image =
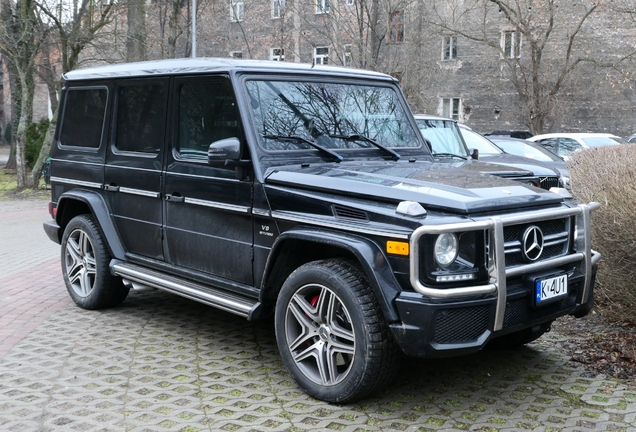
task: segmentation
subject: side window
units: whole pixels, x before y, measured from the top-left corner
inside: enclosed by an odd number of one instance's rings
[[[561,157],[570,155],[574,151],[582,149],[582,146],[575,140],[567,138],[559,138],[559,155]]]
[[[162,84],[158,83],[120,87],[118,91],[117,108],[117,117],[115,146],[117,150],[126,152],[159,153],[163,139],[163,130],[166,119],[166,90]]]
[[[178,140],[176,150],[181,157],[207,160],[208,149],[210,144],[221,139],[236,137],[242,139],[239,113],[233,90],[229,81],[214,80],[208,82],[186,83],[181,86],[179,94]]]
[[[543,139],[537,142],[539,143],[539,144],[547,149],[560,156],[561,156],[559,146],[558,139],[554,138],[546,138],[548,139]]]
[[[99,148],[101,141],[106,108],[107,94],[106,88],[93,88],[91,89],[69,89],[66,94],[66,98],[61,131],[59,140],[61,145],[66,146],[94,148]]]

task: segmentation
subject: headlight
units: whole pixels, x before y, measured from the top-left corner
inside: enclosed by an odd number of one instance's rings
[[[442,267],[447,267],[454,262],[457,257],[458,251],[458,237],[453,233],[444,233],[439,235],[435,242],[434,249],[434,254],[436,262]]]

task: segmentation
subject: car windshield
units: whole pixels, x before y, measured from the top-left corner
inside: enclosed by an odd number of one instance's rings
[[[251,110],[260,145],[266,151],[305,150],[320,147],[340,153],[344,150],[374,149],[381,154],[391,154],[386,148],[421,148],[422,140],[418,138],[409,118],[411,114],[406,111],[395,89],[388,86],[361,85],[325,82],[278,81],[254,80],[246,81]]]
[[[626,143],[625,141],[620,138],[614,137],[584,137],[586,138],[581,138],[584,143],[589,147],[597,147],[615,145]]]
[[[426,119],[416,118],[416,122],[422,135],[431,142],[433,154],[442,153],[464,156],[469,156],[464,144],[462,141],[459,130],[454,121],[437,119]]]
[[[491,141],[477,133],[473,131],[465,129],[461,129],[461,133],[468,148],[473,148],[478,150],[480,155],[496,155],[501,154],[504,152],[491,142]]]
[[[496,144],[500,147],[507,153],[514,155],[521,156],[544,162],[548,162],[555,161],[562,162],[562,159],[558,156],[550,151],[539,146],[533,146],[522,142],[514,141],[507,141],[497,140]]]

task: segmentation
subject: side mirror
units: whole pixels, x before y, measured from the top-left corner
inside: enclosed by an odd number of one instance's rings
[[[476,148],[469,148],[469,154],[472,159],[477,160],[479,159],[479,150]]]
[[[221,166],[228,165],[228,162],[240,160],[241,154],[241,145],[238,138],[232,137],[234,138],[228,138],[213,142],[209,147],[208,152],[208,164],[212,166]]]

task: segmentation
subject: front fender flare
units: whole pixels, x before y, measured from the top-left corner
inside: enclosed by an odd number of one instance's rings
[[[317,243],[337,247],[347,251],[356,257],[367,277],[371,287],[379,302],[387,322],[396,322],[400,320],[394,305],[394,300],[402,290],[382,249],[374,242],[366,238],[352,234],[343,235],[343,233],[320,229],[296,228],[285,232],[276,239],[266,263],[259,300],[264,303],[269,289],[275,289],[267,284],[277,263],[277,258],[288,240],[298,240],[310,243]]]

